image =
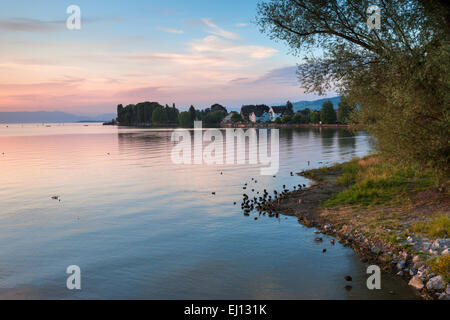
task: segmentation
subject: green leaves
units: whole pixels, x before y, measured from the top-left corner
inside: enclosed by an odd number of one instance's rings
[[[257,21],[261,30],[273,38],[285,41],[296,55],[314,52],[305,58],[298,71],[299,81],[306,92],[324,93],[330,90],[339,90],[346,98],[345,104],[340,105],[338,119],[342,122],[357,122],[374,136],[379,150],[392,157],[417,164],[423,167],[431,167],[445,179],[450,175],[450,65],[450,10],[445,1],[417,0],[402,1],[398,0],[376,2],[381,8],[381,30],[368,30],[366,23],[368,18],[366,11],[372,2],[364,0],[266,0],[259,5]],[[321,112],[321,120],[325,123],[334,123],[336,116],[327,105]],[[317,116],[311,113],[311,122],[318,123]],[[353,112],[351,105],[359,108]]]

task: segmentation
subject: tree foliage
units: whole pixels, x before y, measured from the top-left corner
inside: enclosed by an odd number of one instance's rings
[[[294,54],[305,52],[324,52],[318,56],[308,56],[305,63],[300,66],[298,71],[300,83],[309,92],[323,93],[330,89],[337,89],[348,98],[347,102],[358,106],[357,119],[376,139],[378,149],[390,156],[415,162],[423,166],[430,166],[448,176],[450,168],[450,144],[449,140],[450,108],[450,8],[446,0],[408,0],[376,1],[381,10],[381,30],[370,30],[367,26],[367,8],[374,3],[366,0],[268,0],[260,3],[258,9],[258,22],[261,29],[273,38],[283,40],[291,47]]]
[[[325,101],[327,102],[324,102],[321,109],[320,116],[321,121],[325,124],[335,124],[337,119],[333,104],[329,101]]]
[[[168,115],[165,108],[163,107],[158,107],[153,111],[152,118],[152,122],[157,124],[161,124],[169,122],[168,121]]]
[[[184,111],[186,112],[181,112],[178,117],[179,125],[182,127],[189,128],[187,127],[192,127],[193,123],[191,119],[191,115],[189,111]]]
[[[337,120],[342,123],[344,124],[348,124],[351,120],[352,115],[353,115],[356,110],[356,106],[349,103],[347,101],[345,97],[342,97],[340,103],[339,101],[337,116]]]
[[[231,117],[231,121],[235,123],[237,122],[241,122],[242,120],[242,119],[241,115],[237,113],[233,113],[233,115]]]

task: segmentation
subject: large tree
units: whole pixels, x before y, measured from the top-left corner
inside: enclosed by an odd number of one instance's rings
[[[337,119],[336,117],[336,113],[334,109],[333,103],[331,101],[327,101],[323,103],[321,110],[320,117],[321,121],[325,124],[335,124]]]
[[[346,98],[341,96],[341,100],[338,105],[337,118],[338,121],[344,124],[350,123],[352,114],[355,112],[356,108],[357,107],[348,103]]]
[[[358,120],[376,138],[378,149],[389,155],[404,159],[409,159],[424,166],[429,165],[448,175],[450,166],[450,143],[448,138],[450,126],[450,11],[447,1],[415,0],[375,1],[381,11],[381,29],[369,29],[366,23],[371,13],[366,11],[375,2],[364,0],[272,0],[259,3],[258,22],[262,31],[268,33],[272,38],[284,40],[298,55],[308,52],[316,52],[305,57],[298,70],[300,82],[307,92],[323,93],[331,89],[337,90],[348,98],[348,103],[358,105]]]

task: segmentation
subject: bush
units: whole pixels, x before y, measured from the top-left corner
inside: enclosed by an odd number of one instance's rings
[[[284,124],[286,124],[290,122],[291,122],[292,118],[290,117],[292,116],[286,115],[281,118],[281,122]]]
[[[428,263],[431,267],[433,271],[434,272],[443,276],[443,278],[444,282],[449,283],[450,281],[450,255],[445,255],[430,260]]]
[[[240,114],[236,113],[234,113],[231,118],[231,121],[235,123],[237,122],[241,122],[242,120],[242,118]]]

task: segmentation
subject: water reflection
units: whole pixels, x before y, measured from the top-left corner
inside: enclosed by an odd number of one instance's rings
[[[66,125],[49,127],[0,128],[0,152],[6,152],[0,159],[2,171],[0,229],[0,297],[21,296],[53,298],[109,298],[272,299],[322,298],[339,299],[405,298],[413,295],[403,282],[386,277],[381,292],[370,292],[365,286],[365,267],[349,248],[315,243],[312,231],[300,225],[295,218],[249,220],[234,202],[242,198],[242,185],[257,180],[251,187],[257,190],[280,190],[283,183],[289,187],[306,181],[289,173],[361,156],[369,151],[368,137],[363,133],[352,135],[336,130],[301,129],[280,131],[280,171],[275,177],[259,175],[259,165],[175,165],[170,161],[171,130],[158,130],[89,126]],[[72,264],[79,265],[85,278],[83,291],[67,293],[65,268]],[[345,274],[352,274],[354,279],[353,289],[347,293],[342,279]],[[54,194],[61,196],[61,202],[49,199]],[[389,289],[398,292],[397,296],[389,296]],[[323,246],[327,248],[327,254],[322,253]]]

